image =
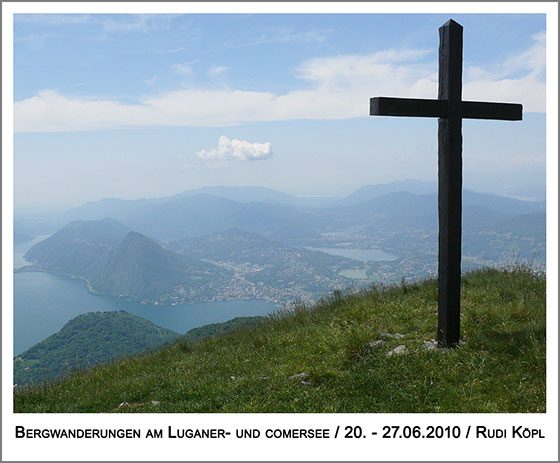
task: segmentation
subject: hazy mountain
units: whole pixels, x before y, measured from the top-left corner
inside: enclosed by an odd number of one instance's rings
[[[370,200],[347,206],[331,209],[321,218],[321,222],[330,227],[370,226],[368,225],[401,227],[406,226],[425,226],[430,227],[437,223],[438,211],[438,202],[437,193],[423,194],[414,194],[407,192],[397,192],[376,197]],[[485,217],[507,216],[545,212],[545,203],[541,201],[535,202],[516,199],[492,194],[475,192],[467,190],[463,192],[463,207],[464,223],[468,223],[469,219],[475,218],[478,213],[481,219]]]
[[[102,218],[109,217],[119,221],[124,222],[132,215],[149,206],[153,200],[144,199],[132,200],[127,200],[115,198],[106,198],[96,201],[87,202],[81,206],[69,210],[64,213],[61,219],[66,222],[74,220],[98,220]]]
[[[170,303],[180,301],[206,300],[215,297],[215,288],[225,284],[231,279],[231,273],[227,270],[214,265],[174,253],[161,247],[158,243],[139,233],[132,232],[111,218],[97,221],[80,221],[72,222],[47,239],[33,246],[25,255],[26,260],[35,262],[36,266],[26,266],[23,270],[43,270],[72,275],[86,279],[89,283],[89,289],[98,293],[132,299]]]
[[[242,204],[214,196],[198,194],[154,199],[124,200],[112,198],[87,203],[66,213],[64,219],[72,219],[97,220],[104,217],[110,217],[125,224],[130,228],[161,240],[175,239],[192,234],[203,234],[214,230],[219,227],[221,218],[242,206]]]
[[[253,297],[280,302],[298,296],[314,298],[322,291],[348,283],[346,275],[367,275],[389,283],[400,275],[415,277],[432,274],[435,263],[433,256],[437,255],[438,201],[436,192],[422,194],[400,191],[380,194],[388,189],[410,188],[419,190],[431,188],[428,182],[406,181],[364,188],[351,197],[347,203],[339,202],[336,207],[305,209],[274,202],[253,201],[242,202],[202,193],[186,193],[167,198],[134,201],[106,200],[83,206],[90,211],[105,212],[108,206],[116,213],[127,215],[125,224],[101,240],[91,229],[88,236],[79,236],[80,222],[67,226],[39,246],[31,248],[25,258],[39,262],[44,269],[82,276],[90,281],[94,290],[107,294],[167,303],[186,301]],[[513,255],[525,259],[537,254],[543,262],[545,253],[545,202],[532,202],[464,189],[463,195],[463,252],[470,257],[469,265],[486,265]],[[359,268],[341,260],[329,262],[325,255],[312,257],[300,250],[304,247],[345,249],[382,249],[400,258],[391,263]],[[248,199],[254,195],[275,195],[274,190],[255,188],[230,188],[221,187],[202,190],[231,193],[239,199]],[[168,246],[194,258],[189,262],[169,253],[155,240],[180,242],[182,247]],[[225,232],[231,229],[260,235],[259,239]],[[226,240],[222,243],[212,241],[217,233]],[[138,232],[123,240],[129,229]],[[231,257],[245,246],[244,253]],[[275,252],[283,257],[274,262]],[[368,197],[365,201],[353,202]]]
[[[125,223],[137,231],[157,238],[163,241],[167,241],[184,237],[201,235],[228,228],[232,223],[230,216],[241,209],[246,205],[238,202],[205,194],[198,194],[193,196],[183,196],[153,204],[128,216]]]
[[[25,260],[40,264],[52,271],[82,276],[86,275],[89,269],[100,257],[119,243],[130,230],[113,219],[106,218],[98,221],[73,221],[65,226],[48,238],[36,244],[28,250],[25,256]]]
[[[20,243],[32,240],[34,237],[34,235],[30,228],[24,220],[14,220],[13,237],[14,243]]]
[[[252,202],[247,204],[232,214],[225,223],[227,223],[228,227],[233,227],[248,231],[254,232],[278,239],[282,239],[291,236],[297,236],[301,238],[309,238],[319,236],[312,225],[313,217],[309,212],[298,210],[288,206],[264,203],[260,202]]]
[[[331,198],[301,198],[263,187],[205,187],[162,198],[123,200],[111,198],[85,204],[66,213],[66,218],[83,219],[95,219],[110,217],[121,222],[129,228],[164,242],[222,231],[232,227],[259,233],[275,239],[292,242],[318,238],[318,233],[344,227],[376,223],[403,221],[400,225],[413,226],[421,224],[430,225],[437,217],[437,183],[416,180],[406,180],[386,184],[365,186],[342,200],[335,201]],[[477,192],[465,189],[463,195],[463,203],[465,210],[470,206],[481,206],[499,213],[518,214],[527,214],[544,211],[545,202],[521,201],[513,198]]]
[[[66,323],[62,329],[24,352],[14,360],[14,383],[19,385],[36,384],[46,380],[60,379],[65,374],[77,368],[86,368],[158,347],[177,338],[179,334],[165,328],[160,327],[141,317],[122,311],[112,311],[108,312],[92,312],[77,316]]]
[[[241,202],[193,190],[192,192],[185,192],[174,197],[133,201],[109,199],[87,204],[68,213],[69,217],[82,216],[90,220],[109,216],[124,223],[131,229],[163,241],[177,240],[186,236],[199,236],[233,227],[278,236],[294,234],[306,236],[315,234],[314,230],[308,225],[309,217],[305,211],[297,210],[291,207],[270,202]],[[253,192],[262,190],[255,187],[240,188],[233,190],[236,194],[230,195],[246,199],[253,196]],[[271,192],[270,197],[283,195],[273,190],[263,189],[266,193]],[[199,190],[214,190],[213,187]]]
[[[190,300],[212,298],[212,286],[223,284],[232,276],[229,271],[219,268],[214,265],[181,255],[165,249],[154,241],[137,232],[129,232],[118,246],[101,256],[85,275],[94,289],[103,294],[139,299],[171,302],[174,297],[182,297],[190,296]]]
[[[378,197],[391,193],[406,192],[416,194],[427,194],[437,192],[437,183],[412,179],[408,179],[403,181],[397,181],[386,184],[369,185],[362,187],[339,202],[343,205],[350,205],[365,202]]]
[[[169,200],[187,196],[192,196],[201,194],[205,194],[244,203],[257,201],[262,202],[295,203],[298,201],[298,197],[265,187],[251,186],[206,186],[199,188],[185,191],[176,195],[166,198]]]
[[[199,194],[206,194],[231,200],[243,203],[258,202],[272,203],[290,206],[298,209],[305,208],[316,208],[329,207],[334,205],[341,199],[337,197],[301,197],[289,194],[265,187],[245,186],[215,186],[211,187],[202,187],[197,189],[189,190],[168,198],[161,198],[161,200],[166,200],[186,196],[193,196]]]
[[[468,190],[463,192],[463,206],[471,206],[473,205],[482,206],[493,211],[505,214],[527,214],[546,211],[546,205],[545,201],[526,201],[499,195],[487,193],[481,193]]]
[[[415,226],[420,223],[430,223],[437,218],[437,198],[434,194],[418,195],[406,192],[397,192],[383,195],[360,203],[329,209],[319,220],[326,230],[339,230],[360,227]]]
[[[543,183],[520,185],[516,183],[516,184],[506,187],[504,194],[521,199],[532,200],[546,200],[546,186],[544,182]]]

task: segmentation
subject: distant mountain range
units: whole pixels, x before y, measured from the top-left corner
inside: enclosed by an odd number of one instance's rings
[[[352,226],[382,226],[389,222],[401,225],[418,221],[431,227],[437,219],[437,184],[430,182],[408,180],[381,185],[372,185],[364,187],[344,199],[323,201],[321,207],[311,206],[306,200],[263,187],[207,187],[164,198],[132,200],[108,199],[87,203],[80,207],[69,211],[64,216],[64,223],[74,220],[95,220],[110,217],[124,224],[130,229],[164,242],[203,235],[235,228],[257,233],[277,240],[294,242],[300,240],[317,239],[321,232]],[[483,207],[500,215],[531,214],[545,211],[545,203],[519,200],[502,196],[465,190],[463,196],[463,203],[466,211],[471,205]]]
[[[240,202],[208,194],[194,193],[179,195],[165,199],[132,201],[115,199],[108,199],[84,205],[65,214],[65,221],[76,220],[98,220],[106,217],[110,217],[128,226],[129,228],[163,241],[175,240],[188,236],[198,236],[234,227],[242,227],[247,230],[274,236],[281,237],[286,234],[314,235],[313,229],[307,225],[308,217],[307,213],[285,205],[267,202]]]
[[[408,180],[391,182],[387,184],[367,185],[357,190],[357,191],[342,199],[339,203],[343,205],[351,205],[366,202],[378,197],[394,193],[404,192],[421,195],[437,192],[437,182],[430,182],[410,179]]]
[[[334,289],[357,283],[361,285],[373,282],[394,283],[402,278],[417,279],[432,276],[437,268],[438,205],[435,184],[411,180],[383,185],[367,186],[349,196],[318,207],[294,203],[298,198],[262,187],[207,187],[164,198],[132,200],[106,199],[89,203],[67,212],[64,217],[72,220],[46,240],[34,245],[24,257],[36,264],[22,271],[41,270],[73,275],[87,280],[91,291],[114,296],[154,303],[169,304],[192,301],[252,298],[283,302],[293,299],[314,299]],[[502,196],[465,190],[463,194],[463,241],[464,269],[519,259],[531,260],[544,265],[546,253],[546,225],[545,202],[524,201]],[[391,263],[343,258],[344,250],[383,250],[397,257]],[[311,251],[305,248],[318,248],[327,252]],[[405,188],[415,191],[398,191]]]

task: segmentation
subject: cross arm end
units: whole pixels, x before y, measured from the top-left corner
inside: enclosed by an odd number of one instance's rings
[[[427,117],[445,117],[447,114],[447,102],[444,100],[418,99],[383,97],[374,97],[370,99],[370,115],[375,116]]]

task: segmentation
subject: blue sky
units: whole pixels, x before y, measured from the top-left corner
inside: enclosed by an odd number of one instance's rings
[[[17,209],[66,208],[105,197],[132,198],[162,196],[205,185],[261,185],[300,195],[345,195],[364,185],[413,178],[435,180],[437,173],[437,120],[368,117],[369,97],[378,95],[429,98],[437,97],[437,30],[451,15],[422,14],[406,15],[377,14],[53,15],[18,14],[14,21],[14,194]],[[524,104],[524,122],[464,121],[464,184],[481,190],[529,197],[545,183],[545,15],[459,15],[451,16],[464,26],[464,99],[513,102]]]

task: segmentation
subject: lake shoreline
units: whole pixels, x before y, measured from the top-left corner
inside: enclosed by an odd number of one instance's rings
[[[244,316],[266,316],[282,310],[282,307],[270,302],[256,299],[194,302],[167,306],[157,306],[131,301],[120,300],[115,297],[89,293],[82,279],[55,274],[50,272],[26,272],[14,273],[14,354],[16,355],[61,329],[67,321],[76,316],[86,312],[122,310],[147,319],[159,326],[183,333],[193,328],[211,323],[224,322],[233,318]]]
[[[391,263],[397,261],[401,256],[389,252],[380,248],[362,248],[332,247],[320,247],[304,246],[306,250],[322,252],[331,255],[347,258],[363,264],[370,262],[381,263]]]
[[[19,273],[44,273],[69,278],[75,280],[80,280],[84,282],[86,288],[90,294],[94,295],[114,298],[119,301],[139,303],[144,305],[148,305],[156,307],[173,307],[178,305],[233,301],[250,301],[255,300],[274,304],[280,309],[286,306],[289,302],[284,303],[279,301],[265,298],[250,298],[236,297],[220,299],[215,298],[209,299],[204,299],[188,301],[180,301],[175,303],[167,304],[148,299],[143,299],[133,296],[122,296],[111,294],[102,293],[94,289],[89,280],[81,276],[59,272],[43,268],[36,264],[32,264],[20,268],[14,269],[14,274]]]

